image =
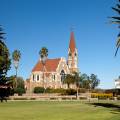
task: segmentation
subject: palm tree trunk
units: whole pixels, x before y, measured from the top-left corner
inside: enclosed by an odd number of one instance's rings
[[[78,91],[78,86],[77,88],[76,99],[79,100]]]
[[[15,79],[16,83],[16,89],[17,87],[17,67],[16,70],[16,77],[15,75],[16,81]]]
[[[43,65],[43,82],[44,92],[45,94],[45,65]]]

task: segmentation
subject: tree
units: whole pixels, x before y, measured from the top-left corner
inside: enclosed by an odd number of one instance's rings
[[[116,4],[116,7],[112,7],[113,10],[118,13],[118,16],[114,16],[110,18],[112,18],[111,22],[114,24],[118,24],[119,29],[120,27],[120,0],[118,2],[118,4]],[[120,46],[120,33],[119,33],[117,38],[116,47],[117,48],[115,54],[116,57],[118,50]]]
[[[14,50],[13,54],[12,52],[12,57],[14,65],[16,72],[16,88],[17,86],[17,72],[19,64],[20,58],[21,58],[21,54],[19,50]]]
[[[94,89],[99,85],[100,81],[97,77],[97,75],[93,74],[91,74],[90,77],[90,86],[88,86],[92,89]]]
[[[15,89],[15,93],[18,93],[18,95],[23,95],[21,94],[25,93],[25,88],[24,81],[22,77],[17,77],[17,87]]]
[[[71,74],[67,74],[64,80],[63,79],[63,84],[67,84],[68,88],[70,88],[70,84],[73,84],[74,82],[74,78]]]
[[[89,85],[90,81],[89,80],[89,76],[88,75],[84,73],[85,74],[81,74],[80,77],[80,87],[82,88],[89,89]]]
[[[4,97],[9,96],[9,89],[7,88],[10,88],[9,83],[10,79],[9,81],[9,78],[6,77],[7,73],[10,68],[11,63],[9,51],[7,47],[4,42],[3,42],[5,38],[2,36],[6,33],[4,33],[2,28],[0,25],[0,95],[1,103],[3,101]]]

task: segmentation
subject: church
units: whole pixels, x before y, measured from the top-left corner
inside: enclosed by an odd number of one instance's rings
[[[64,57],[59,58],[47,59],[44,66],[43,65],[41,60],[38,60],[38,61],[34,67],[33,68],[31,72],[31,74],[28,80],[27,79],[25,85],[28,91],[29,90],[31,93],[35,87],[44,87],[45,89],[48,88],[55,88],[53,89],[60,88],[65,88],[66,90],[67,86],[68,85],[63,84],[63,81],[66,75],[68,74],[72,74],[74,72],[79,72],[78,65],[78,51],[76,47],[74,33],[73,30],[70,34],[70,39],[68,51],[68,57],[67,61]],[[44,67],[45,69],[43,72]]]

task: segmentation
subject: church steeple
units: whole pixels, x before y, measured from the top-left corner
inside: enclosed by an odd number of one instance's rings
[[[75,42],[74,32],[72,31],[70,35],[70,41],[68,51],[68,66],[70,70],[71,74],[73,72],[78,72],[78,54]]]
[[[74,52],[76,47],[75,42],[74,36],[74,32],[72,30],[70,37],[70,39],[69,48],[72,53]]]

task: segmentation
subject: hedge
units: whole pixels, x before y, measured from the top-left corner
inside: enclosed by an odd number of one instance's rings
[[[91,93],[91,98],[97,98],[101,99],[112,98],[113,96],[113,94],[111,93]]]

